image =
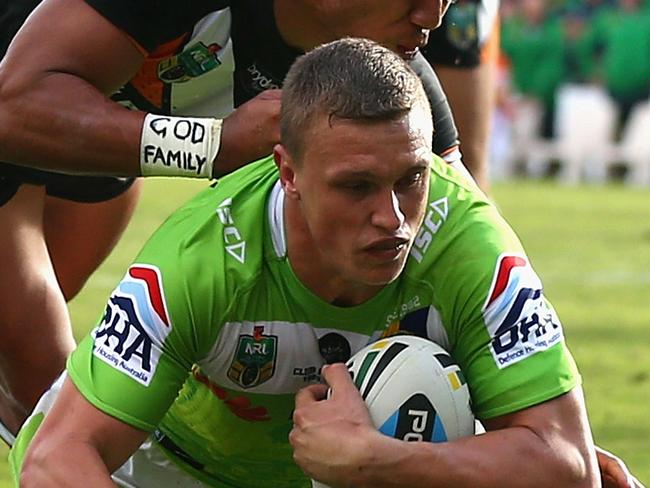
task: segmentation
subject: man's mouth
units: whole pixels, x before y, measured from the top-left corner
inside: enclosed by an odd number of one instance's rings
[[[400,57],[407,60],[414,58],[417,53],[419,50],[419,46],[414,46],[416,47],[398,45],[397,47],[397,51]]]
[[[393,260],[400,256],[407,247],[410,240],[402,237],[395,237],[393,238],[381,239],[374,242],[364,248],[364,252],[376,258],[383,260]]]

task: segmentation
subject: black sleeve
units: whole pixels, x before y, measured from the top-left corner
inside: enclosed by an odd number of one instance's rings
[[[128,34],[150,53],[158,46],[181,36],[186,33],[191,32],[196,22],[209,13],[228,7],[230,0],[191,0],[184,2],[176,0],[85,0],[95,10],[116,26]]]
[[[39,4],[41,0],[0,0],[0,60],[3,57],[11,41],[27,17],[35,7]]]
[[[449,149],[459,144],[458,133],[448,101],[436,74],[431,66],[419,52],[414,59],[410,61],[410,66],[418,75],[422,81],[431,105],[434,124],[433,149],[436,154],[443,154]]]

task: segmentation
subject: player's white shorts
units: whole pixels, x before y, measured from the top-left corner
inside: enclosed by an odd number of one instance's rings
[[[147,439],[133,455],[111,476],[118,486],[128,488],[180,487],[187,488],[209,488],[204,484],[187,474],[168,459],[154,441]]]
[[[141,446],[118,470],[113,473],[112,477],[117,486],[127,488],[176,488],[180,487],[187,488],[209,488],[208,486],[189,475],[168,459],[159,446],[150,437]],[[54,383],[51,387],[40,399],[30,417],[40,413],[46,414],[52,406],[67,375],[65,371]]]

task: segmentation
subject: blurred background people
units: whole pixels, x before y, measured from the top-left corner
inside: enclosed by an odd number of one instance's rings
[[[607,169],[617,164],[626,168],[624,174],[636,172],[647,175],[632,181],[650,186],[650,144],[643,144],[643,133],[650,134],[650,0],[502,0],[500,9],[501,25],[501,57],[497,79],[497,107],[495,112],[489,164],[496,176],[505,177],[522,168],[527,175],[538,176],[546,174],[550,166],[567,166],[567,131],[581,130],[584,134],[581,167],[572,172],[571,182],[582,181],[596,158],[600,167],[594,173],[599,181],[610,173]]]

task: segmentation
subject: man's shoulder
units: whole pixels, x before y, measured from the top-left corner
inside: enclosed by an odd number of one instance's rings
[[[267,202],[271,191],[278,179],[274,161],[270,157],[250,164],[219,180],[202,191],[172,214],[154,234],[144,247],[141,255],[148,256],[158,261],[167,259],[184,262],[186,272],[205,271],[204,261],[209,258],[213,270],[223,266],[241,269],[254,267],[263,258],[265,242],[267,238],[266,226],[259,226],[265,222]],[[192,270],[191,262],[196,263],[196,269]]]
[[[84,0],[105,18],[128,34],[148,51],[152,51],[158,46],[191,32],[195,24],[208,13],[228,7],[230,2],[226,0],[194,0],[190,2],[180,3],[175,0],[140,0],[136,2],[129,0]]]
[[[505,252],[521,252],[521,246],[515,234],[494,205],[474,182],[439,158],[435,157],[432,166],[432,172],[428,203],[423,223],[419,230],[411,250],[407,272],[416,276],[422,275],[433,281],[437,277],[449,279],[451,275],[457,275],[458,280],[476,280],[480,275],[489,274],[499,256]]]

